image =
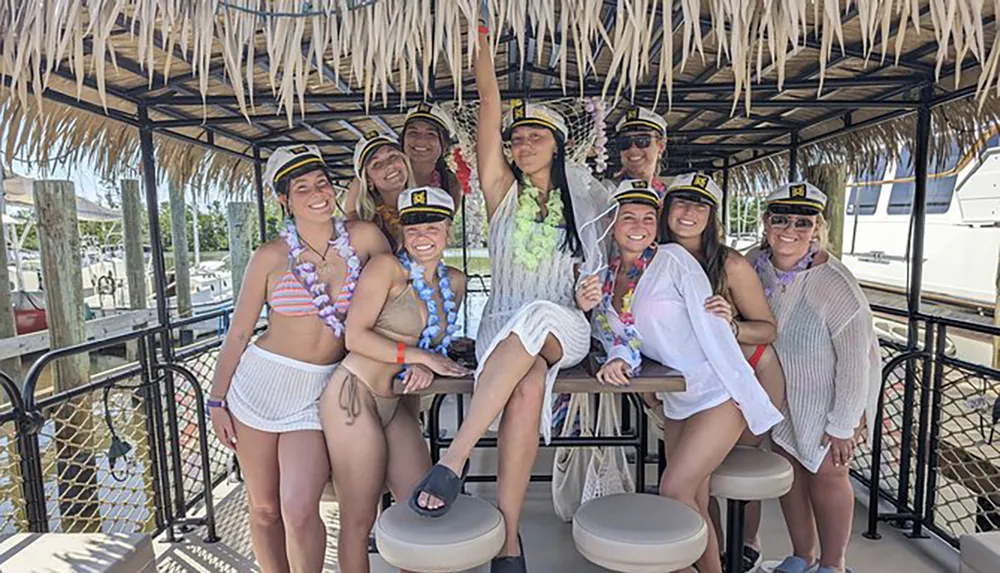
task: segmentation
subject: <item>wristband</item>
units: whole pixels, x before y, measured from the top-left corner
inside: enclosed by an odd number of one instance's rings
[[[730,326],[733,333],[734,337],[738,338],[740,330],[737,322],[735,319],[730,322]]]
[[[406,345],[402,342],[398,342],[397,347],[396,363],[401,365],[405,364],[405,353]]]
[[[205,401],[205,404],[208,409],[214,408],[227,409],[228,407],[227,401],[223,399],[219,400],[210,398]]]
[[[489,31],[489,30],[486,26],[481,24],[478,28],[479,33],[484,35],[488,35]]]

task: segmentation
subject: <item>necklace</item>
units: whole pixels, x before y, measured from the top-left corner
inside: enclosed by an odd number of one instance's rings
[[[515,216],[515,227],[513,235],[514,247],[514,258],[530,271],[535,271],[541,261],[551,256],[556,247],[558,226],[562,222],[564,208],[558,188],[551,190],[546,202],[547,214],[541,222],[537,220],[541,210],[538,202],[541,190],[533,185],[526,177],[518,199],[518,206]]]
[[[798,274],[811,266],[818,251],[818,243],[812,242],[806,254],[794,266],[785,272],[772,265],[773,275],[766,273],[766,268],[771,261],[772,249],[766,248],[760,253],[754,261],[753,266],[763,285],[766,298],[770,299],[778,288],[783,294],[787,287],[793,283]]]
[[[635,327],[635,318],[631,311],[634,294],[637,284],[649,263],[655,255],[658,246],[654,244],[646,248],[628,271],[627,275],[628,281],[626,290],[622,300],[622,310],[619,314],[619,318],[625,328],[622,337],[613,331],[608,318],[614,310],[613,303],[615,280],[622,261],[620,256],[614,257],[610,262],[605,274],[602,290],[602,297],[600,311],[597,315],[599,336],[607,348],[626,347],[633,364],[638,364],[642,361],[639,350],[641,343],[638,333]]]
[[[347,271],[342,287],[333,300],[328,292],[329,285],[321,281],[316,266],[311,262],[302,260],[301,256],[305,250],[300,241],[300,236],[292,219],[285,220],[285,228],[280,234],[284,239],[289,248],[289,258],[293,273],[313,298],[311,302],[317,308],[320,319],[333,330],[336,337],[342,337],[344,330],[344,321],[354,292],[361,268],[360,260],[350,241],[349,234],[343,219],[333,218],[335,237],[328,240],[328,248],[336,248],[339,255],[346,263]]]
[[[320,268],[321,272],[329,269],[330,265],[326,258],[333,242],[334,235],[331,235],[326,244],[326,247],[322,254],[309,243],[296,231],[299,241],[315,254],[320,257],[321,261]]]
[[[445,355],[453,337],[457,330],[457,307],[454,293],[451,289],[447,266],[440,260],[436,270],[438,280],[438,286],[445,313],[445,323],[444,335],[440,343],[432,349],[433,339],[441,333],[440,318],[438,312],[438,304],[433,295],[433,288],[424,280],[424,268],[413,261],[405,251],[399,255],[399,259],[404,268],[408,270],[410,279],[419,297],[426,305],[428,312],[428,322],[421,334],[418,344],[420,348]]]

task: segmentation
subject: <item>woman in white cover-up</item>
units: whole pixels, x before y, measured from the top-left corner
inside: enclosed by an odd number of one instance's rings
[[[561,115],[544,106],[514,102],[507,126],[503,126],[499,88],[485,32],[481,27],[476,72],[480,103],[477,131],[478,174],[489,217],[489,248],[493,281],[491,295],[485,309],[476,341],[477,358],[476,387],[467,417],[444,456],[412,494],[411,507],[422,515],[435,517],[446,513],[461,487],[460,473],[478,440],[500,415],[499,435],[498,505],[506,520],[507,540],[491,567],[493,573],[526,571],[517,536],[518,521],[538,447],[538,432],[548,439],[551,433],[551,389],[559,370],[580,363],[589,352],[590,330],[585,314],[600,298],[596,289],[575,289],[576,276],[601,263],[594,223],[607,204],[607,193],[583,166],[566,165],[567,126]],[[504,138],[509,138],[514,165],[509,165],[504,155]]]

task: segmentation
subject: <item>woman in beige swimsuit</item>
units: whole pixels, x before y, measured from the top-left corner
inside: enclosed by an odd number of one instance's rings
[[[444,355],[456,327],[458,309],[465,294],[466,277],[456,269],[443,265],[442,257],[451,229],[455,205],[448,193],[437,187],[423,187],[402,192],[398,205],[402,227],[402,249],[398,255],[383,254],[372,259],[361,274],[346,325],[348,354],[333,374],[320,400],[320,415],[326,439],[340,506],[340,529],[338,541],[338,560],[341,573],[368,573],[368,537],[375,519],[379,498],[386,484],[397,499],[406,499],[421,477],[431,468],[431,460],[413,409],[401,406],[401,397],[394,393],[393,384],[398,379],[406,393],[428,387],[436,374],[447,376],[463,376],[471,373]]]

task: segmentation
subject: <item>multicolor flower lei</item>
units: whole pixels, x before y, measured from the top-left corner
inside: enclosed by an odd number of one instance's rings
[[[441,332],[440,321],[437,302],[433,299],[433,289],[426,282],[424,278],[424,268],[412,261],[407,253],[403,252],[399,257],[401,264],[408,270],[411,281],[419,297],[426,305],[428,312],[428,322],[421,334],[418,344],[419,348],[445,355],[454,335],[458,331],[457,320],[457,306],[454,293],[451,289],[447,266],[440,261],[437,268],[438,286],[445,312],[446,324],[444,336],[436,348],[432,348],[433,339]]]
[[[607,318],[614,311],[613,304],[615,278],[622,261],[620,256],[613,257],[607,268],[603,284],[600,311],[597,315],[599,336],[607,348],[622,346],[627,348],[633,364],[641,363],[640,348],[641,342],[635,326],[635,318],[631,311],[634,293],[638,282],[649,263],[656,253],[657,245],[653,244],[644,251],[629,270],[627,276],[629,281],[622,302],[622,309],[618,316],[624,327],[624,337],[620,336],[614,332]]]
[[[556,250],[558,226],[562,223],[564,206],[558,189],[550,190],[546,204],[547,212],[543,222],[536,221],[541,210],[538,201],[541,191],[526,178],[524,186],[520,191],[517,210],[515,214],[515,226],[513,237],[515,251],[514,258],[530,271],[535,271],[541,261],[552,254]]]
[[[818,251],[818,243],[812,242],[808,251],[790,270],[782,271],[772,266],[774,272],[773,279],[764,271],[772,256],[772,252],[770,248],[763,249],[753,262],[753,267],[761,280],[764,288],[766,298],[770,299],[779,286],[782,290],[793,282],[798,274],[811,266]]]
[[[314,263],[302,260],[301,256],[306,249],[301,243],[294,221],[290,219],[285,221],[285,229],[278,234],[283,237],[289,248],[289,257],[293,273],[313,297],[312,304],[317,308],[320,319],[331,328],[337,337],[342,337],[344,330],[344,321],[354,292],[361,268],[360,260],[350,241],[349,233],[343,220],[335,217],[333,221],[336,237],[328,243],[337,250],[338,254],[346,263],[347,271],[343,284],[334,301],[328,293],[329,284],[319,281],[319,274]]]

